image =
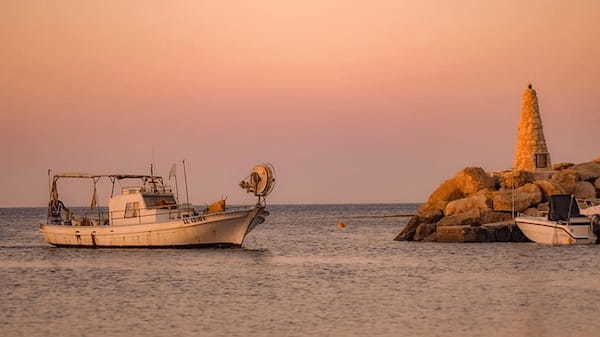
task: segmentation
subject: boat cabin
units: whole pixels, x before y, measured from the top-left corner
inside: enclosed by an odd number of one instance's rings
[[[158,223],[171,221],[177,219],[194,215],[194,209],[187,204],[179,205],[170,187],[164,184],[162,177],[150,175],[95,175],[76,173],[55,174],[52,181],[48,211],[48,224],[76,225],[85,226],[110,225],[114,226]],[[93,211],[94,215],[76,216],[73,211],[65,206],[58,196],[57,181],[64,178],[79,179],[91,179],[94,185],[94,190],[91,205],[87,212]],[[125,179],[141,179],[141,185],[133,187],[123,187],[120,194],[112,195],[108,202],[108,212],[98,207],[96,200],[96,183],[103,178],[108,178],[112,183],[114,193],[115,182]]]
[[[575,198],[569,194],[556,194],[550,196],[549,201],[549,207],[548,220],[553,221],[566,222],[570,222],[572,218],[577,218],[582,217],[581,213]]]
[[[109,212],[109,225],[128,225],[166,222],[177,218],[179,214],[178,207],[174,195],[169,191],[162,191],[147,189],[143,187],[127,187],[122,189],[122,193],[110,199],[108,204]]]

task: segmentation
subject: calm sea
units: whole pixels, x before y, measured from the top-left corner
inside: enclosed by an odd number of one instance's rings
[[[414,212],[417,205],[409,204],[386,205],[312,205],[272,206],[269,220],[251,233],[242,249],[76,249],[54,248],[46,244],[37,233],[37,224],[45,219],[46,210],[39,208],[0,209],[0,336],[375,336],[600,336],[600,246],[574,247],[546,247],[530,243],[457,244],[397,242],[392,240],[406,222],[406,218],[387,218],[379,216]],[[340,220],[348,224],[344,230],[334,226]]]

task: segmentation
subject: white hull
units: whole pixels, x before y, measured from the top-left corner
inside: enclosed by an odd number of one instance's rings
[[[542,217],[534,217],[522,216],[514,219],[517,225],[527,238],[534,242],[542,244],[557,245],[592,244],[596,243],[597,237],[593,232],[592,225],[584,218],[580,220],[573,218],[571,224],[566,224],[550,221]]]
[[[261,215],[265,208],[259,207],[237,211],[231,211],[207,215],[199,215],[162,223],[127,225],[90,226],[40,225],[40,230],[45,240],[52,245],[61,246],[117,247],[162,247],[216,245],[227,245],[240,246],[246,236],[256,225],[265,220]]]

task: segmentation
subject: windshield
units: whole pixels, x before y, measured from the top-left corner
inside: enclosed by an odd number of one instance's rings
[[[144,201],[147,208],[163,207],[167,207],[176,205],[176,202],[173,196],[166,196],[144,195]]]

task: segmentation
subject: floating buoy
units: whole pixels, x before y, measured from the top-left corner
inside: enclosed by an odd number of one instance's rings
[[[342,229],[346,227],[346,224],[342,222],[338,222],[336,225],[337,227]]]

